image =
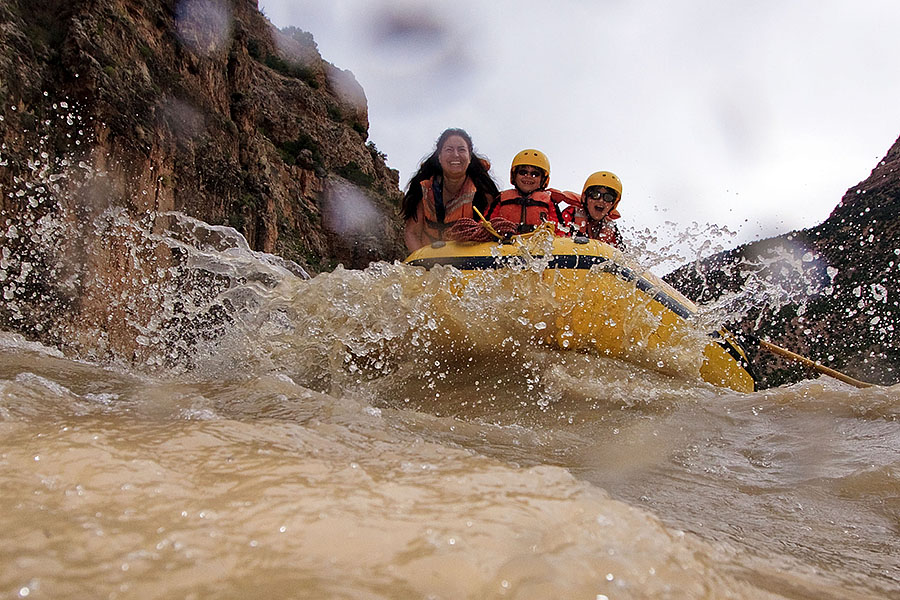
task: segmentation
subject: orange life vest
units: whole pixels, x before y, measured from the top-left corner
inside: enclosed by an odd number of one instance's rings
[[[579,194],[571,191],[562,191],[552,188],[547,188],[547,190],[550,194],[552,199],[558,206],[563,203],[575,206],[581,206],[581,198]]]
[[[617,211],[613,217],[612,212],[605,218],[598,222],[588,218],[586,211],[579,206],[568,206],[562,213],[563,224],[574,226],[581,233],[592,239],[595,239],[617,247],[622,248],[623,244],[617,227],[610,217],[614,218],[618,218],[619,214]]]
[[[428,237],[426,244],[443,239],[444,232],[452,226],[454,222],[461,218],[473,218],[474,213],[472,209],[474,197],[477,190],[471,179],[467,177],[461,189],[453,198],[444,200],[442,190],[442,181],[431,178],[421,181],[422,193],[422,206],[424,214],[424,220],[422,232],[424,241]]]
[[[513,188],[502,192],[497,200],[492,205],[486,218],[502,217],[514,223],[518,223],[520,232],[530,231],[545,221],[559,223],[561,217],[558,207],[551,197],[550,191],[538,190],[525,197],[517,189]]]

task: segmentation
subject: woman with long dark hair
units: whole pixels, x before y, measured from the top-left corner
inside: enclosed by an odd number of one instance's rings
[[[422,162],[417,172],[411,179],[401,205],[401,214],[405,221],[405,242],[410,252],[444,238],[445,232],[460,218],[474,218],[473,205],[483,214],[500,192],[489,174],[490,162],[474,153],[471,136],[463,129],[452,128],[444,131],[438,139],[433,153]]]

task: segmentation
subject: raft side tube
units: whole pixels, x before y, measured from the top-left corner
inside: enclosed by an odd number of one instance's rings
[[[597,267],[600,271],[614,275],[616,279],[631,285],[684,322],[698,312],[696,305],[668,284],[639,265],[631,264],[621,252],[608,244],[594,240],[576,242],[572,238],[557,237],[552,240],[552,253],[547,263],[547,269],[577,272]],[[510,243],[438,242],[415,251],[404,261],[410,265],[429,269],[437,265],[450,266],[465,272],[484,271],[526,265],[525,253],[537,261],[546,258],[542,247],[524,238]],[[722,330],[708,334],[714,342],[705,352],[706,360],[701,374],[710,383],[744,392],[751,392],[757,390],[757,383],[751,372],[745,352],[729,332]]]

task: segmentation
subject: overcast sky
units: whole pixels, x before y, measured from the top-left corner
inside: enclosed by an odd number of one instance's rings
[[[259,7],[277,27],[295,26],[312,33],[325,60],[353,72],[368,96],[370,138],[400,173],[403,187],[445,127],[463,127],[473,136],[476,150],[489,158],[501,189],[508,187],[508,168],[514,153],[529,146],[545,151],[551,160],[551,186],[580,192],[586,176],[599,169],[618,173],[624,184],[621,227],[627,231],[682,232],[695,223],[729,227],[728,246],[818,224],[826,218],[847,189],[867,177],[900,134],[900,82],[897,37],[900,26],[900,0],[612,0],[598,1],[418,0],[259,0]]]

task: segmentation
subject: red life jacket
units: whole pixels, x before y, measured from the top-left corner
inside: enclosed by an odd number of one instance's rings
[[[562,220],[564,224],[573,226],[581,233],[590,238],[598,240],[623,249],[623,243],[617,227],[612,219],[620,217],[617,211],[613,217],[612,212],[599,222],[588,218],[586,211],[579,206],[569,206],[562,213]]]
[[[473,218],[473,201],[477,190],[471,179],[467,177],[461,189],[453,198],[447,199],[443,198],[442,183],[431,178],[421,181],[424,218],[422,233],[426,245],[438,240],[444,239],[444,232],[452,226],[454,222],[461,218]],[[425,238],[429,238],[426,242]]]
[[[501,217],[519,225],[519,232],[531,231],[544,221],[559,223],[561,216],[556,203],[552,200],[550,192],[545,190],[536,190],[524,198],[516,188],[502,191],[499,197],[491,206],[486,217],[490,219],[496,217]]]

